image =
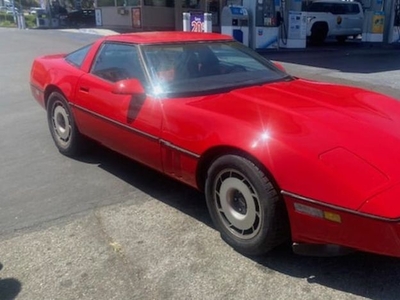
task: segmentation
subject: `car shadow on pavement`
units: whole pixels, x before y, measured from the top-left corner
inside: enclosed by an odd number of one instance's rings
[[[271,270],[293,277],[306,279],[312,290],[312,283],[349,293],[373,299],[397,299],[400,294],[400,286],[397,281],[400,276],[400,259],[358,252],[345,256],[324,258],[300,256],[293,253],[290,244],[284,244],[269,252],[265,257],[248,257],[257,263],[259,268],[266,271]],[[97,164],[101,168],[154,198],[188,215],[214,229],[214,227],[209,216],[203,194],[195,190],[131,160],[110,150],[100,147],[89,155],[81,158],[80,161],[91,164]]]
[[[17,279],[11,278],[1,278],[0,276],[0,299],[3,300],[10,300],[15,299],[21,290],[22,285],[21,284]],[[3,267],[3,266],[0,262],[0,271]]]
[[[101,146],[99,146],[89,154],[79,158],[78,160],[87,163],[94,164],[98,164],[98,167],[110,173],[152,197],[186,214],[194,217],[199,221],[213,228],[211,219],[209,216],[204,196],[202,193],[190,187],[149,168]]]
[[[400,259],[360,252],[355,252],[349,255],[334,257],[310,257],[297,255],[293,253],[289,245],[283,245],[271,251],[266,257],[251,258],[259,264],[260,268],[266,268],[291,276],[304,279],[310,284],[309,288],[312,289],[312,285],[316,284],[371,299],[398,299],[400,294],[400,286],[398,280],[400,276]]]

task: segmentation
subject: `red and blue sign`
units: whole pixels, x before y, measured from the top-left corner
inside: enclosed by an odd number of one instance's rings
[[[204,14],[202,13],[190,13],[190,31],[193,32],[204,32]]]

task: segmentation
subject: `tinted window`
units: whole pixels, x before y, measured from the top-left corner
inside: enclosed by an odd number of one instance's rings
[[[82,64],[91,46],[92,45],[88,45],[71,53],[67,55],[65,59],[70,63],[78,67],[80,67]]]
[[[347,13],[350,14],[356,14],[360,13],[360,9],[359,5],[355,4],[350,4],[352,5],[347,5]]]
[[[319,12],[332,13],[334,9],[334,8],[332,3],[313,3],[309,6],[309,10],[307,11],[314,12]]]
[[[271,63],[253,51],[242,45],[236,42],[202,42],[200,43],[188,43],[168,45],[155,45],[143,46],[143,51],[147,67],[149,71],[155,89],[155,93],[166,94],[195,93],[205,93],[217,90],[227,90],[242,86],[248,86],[288,79],[288,75],[278,69]]]
[[[348,12],[349,5],[343,4],[335,4],[334,7],[334,9],[332,13],[335,14],[347,14]]]
[[[307,11],[312,12],[328,12],[334,14],[356,14],[360,13],[360,9],[358,5],[357,4],[335,3],[324,3],[316,2],[318,3],[313,3],[308,7]]]
[[[125,79],[134,78],[141,80],[142,84],[145,84],[145,76],[140,61],[137,48],[135,45],[111,43],[105,43],[100,49],[93,66],[91,72],[95,75],[109,81],[114,82]]]

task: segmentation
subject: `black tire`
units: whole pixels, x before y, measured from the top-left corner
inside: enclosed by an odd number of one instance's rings
[[[324,42],[327,36],[328,32],[328,26],[324,23],[318,23],[314,24],[311,30],[311,37],[310,37],[312,42],[319,44]]]
[[[220,232],[222,239],[239,252],[246,255],[262,255],[288,239],[288,220],[284,203],[268,177],[254,164],[249,160],[243,157],[235,155],[226,155],[217,159],[209,168],[206,181],[206,200],[209,212],[216,228]]]
[[[49,129],[54,142],[60,153],[67,156],[74,157],[84,153],[87,149],[87,139],[81,135],[76,126],[74,119],[67,101],[61,93],[57,92],[52,92],[49,97],[47,103],[47,117]]]

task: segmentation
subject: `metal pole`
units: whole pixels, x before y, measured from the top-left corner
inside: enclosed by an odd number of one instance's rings
[[[204,13],[204,32],[212,32],[212,14],[210,13]]]
[[[384,43],[391,43],[393,38],[394,17],[394,11],[395,5],[394,0],[387,0],[389,1],[385,1],[384,5],[385,17],[384,29],[383,40]]]
[[[190,31],[190,13],[184,12],[183,15],[183,31]]]
[[[12,0],[12,5],[13,15],[14,23],[18,22],[17,21],[16,19],[15,6],[14,0]]]
[[[49,28],[52,28],[52,17],[51,4],[51,0],[47,0],[48,13],[49,21]]]

